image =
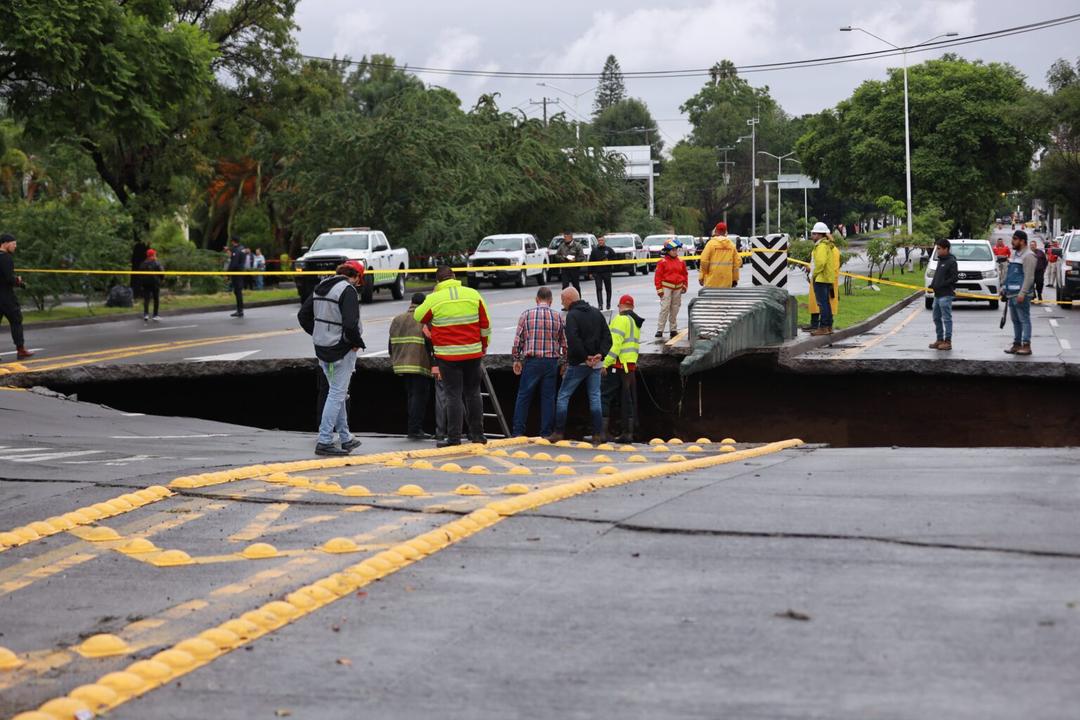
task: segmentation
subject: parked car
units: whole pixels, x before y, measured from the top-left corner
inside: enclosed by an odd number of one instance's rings
[[[403,299],[405,291],[405,279],[409,266],[408,250],[402,249],[393,249],[383,232],[365,227],[351,228],[333,228],[319,235],[306,253],[297,259],[295,266],[298,270],[318,272],[316,276],[303,275],[298,277],[297,287],[302,297],[307,297],[318,282],[334,273],[337,266],[348,260],[362,261],[367,271],[359,289],[362,303],[372,303],[374,293],[382,289],[389,289],[394,299]]]
[[[564,236],[561,234],[553,237],[548,247],[548,256],[549,260],[548,279],[561,279],[561,274],[558,269],[558,261],[555,257],[555,252],[563,241]],[[583,253],[582,262],[586,261],[597,244],[597,239],[595,235],[588,233],[574,233],[573,236],[575,241],[582,247]],[[586,280],[590,278],[591,273],[583,272],[580,276]],[[588,268],[581,269],[587,271]]]
[[[501,234],[484,237],[467,261],[470,268],[491,268],[469,273],[468,280],[469,287],[479,287],[482,281],[490,281],[496,288],[504,282],[513,282],[516,287],[523,287],[530,278],[535,278],[538,285],[544,285],[547,281],[548,250],[540,247],[536,237],[530,234]]]
[[[984,299],[960,297],[959,293],[977,293],[983,295],[997,296],[999,292],[999,272],[989,241],[972,239],[952,239],[950,252],[956,257],[959,276],[959,281],[956,288],[958,294],[956,301],[988,302]],[[937,265],[936,251],[931,257],[926,268],[925,284],[928,289]],[[929,293],[925,299],[925,307],[930,310],[933,305],[933,297]],[[989,300],[990,309],[999,308],[999,300]]]
[[[644,243],[649,258],[657,260],[661,257],[664,243],[671,240],[677,240],[681,242],[682,246],[679,251],[680,257],[687,257],[700,254],[698,248],[697,241],[693,236],[687,235],[659,234],[661,235],[650,235],[645,238]],[[704,245],[704,241],[700,246],[703,251]],[[650,266],[655,266],[655,263],[650,263]]]
[[[639,270],[644,274],[648,274],[649,270],[648,255],[640,236],[632,233],[611,233],[604,236],[606,245],[611,248],[619,260],[628,260],[635,259],[640,262],[613,266],[613,272],[620,272],[625,271],[632,276],[636,275]]]
[[[1060,247],[1056,249],[1059,253],[1059,262],[1054,264],[1060,267],[1058,281],[1056,300],[1060,302],[1071,302],[1075,299],[1080,298],[1080,230],[1071,230],[1062,237]],[[1072,304],[1059,306],[1071,310]]]

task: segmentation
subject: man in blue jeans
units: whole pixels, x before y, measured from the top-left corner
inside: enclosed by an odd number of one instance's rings
[[[953,326],[952,315],[952,307],[955,296],[955,291],[959,276],[956,258],[951,253],[951,243],[946,239],[940,239],[936,241],[937,264],[929,288],[934,291],[933,306],[933,320],[936,332],[936,341],[928,345],[932,349],[947,351],[952,349],[951,339]]]
[[[593,430],[592,443],[597,444],[604,442],[601,387],[603,360],[611,348],[612,341],[605,317],[599,310],[588,305],[573,286],[563,290],[561,297],[562,305],[567,311],[566,326],[567,366],[556,403],[555,431],[548,439],[552,442],[561,441],[564,437],[570,399],[580,385],[585,383],[589,401]]]
[[[1008,300],[1008,310],[1012,320],[1014,334],[1013,345],[1003,352],[1028,357],[1032,354],[1030,343],[1032,331],[1030,312],[1038,257],[1028,248],[1028,239],[1025,231],[1018,230],[1013,233],[1012,242],[1013,251],[1009,259],[1001,292],[1002,298]]]
[[[547,286],[540,286],[536,296],[536,306],[523,312],[519,319],[512,348],[513,372],[521,377],[512,424],[512,436],[524,436],[532,398],[537,387],[540,386],[541,421],[540,434],[545,437],[553,433],[556,383],[560,366],[565,364],[567,348],[564,321],[560,314],[552,309],[552,292]]]

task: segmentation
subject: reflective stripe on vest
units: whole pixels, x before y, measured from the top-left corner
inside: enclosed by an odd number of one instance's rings
[[[439,346],[437,350],[440,356],[447,356],[468,355],[482,352],[482,343],[472,343],[474,344],[460,345]]]

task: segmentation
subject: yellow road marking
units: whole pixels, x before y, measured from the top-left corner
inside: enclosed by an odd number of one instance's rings
[[[96,558],[98,554],[75,553],[64,559],[35,569],[27,573],[23,578],[10,581],[0,584],[0,597],[26,587],[39,580],[65,571],[75,566]]]
[[[235,542],[249,541],[259,537],[290,507],[289,503],[277,503],[269,506],[255,517],[246,527],[230,536],[229,540]]]
[[[896,334],[922,313],[922,307],[917,308],[895,327],[887,333],[874,338],[860,346],[844,350],[837,356],[841,359],[848,359],[857,356]]]

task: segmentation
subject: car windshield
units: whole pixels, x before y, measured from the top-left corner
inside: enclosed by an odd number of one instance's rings
[[[349,234],[339,234],[324,233],[319,236],[309,249],[310,253],[323,250],[337,250],[341,249],[358,250],[369,250],[369,234],[365,233]]]
[[[513,251],[518,251],[522,249],[522,238],[497,238],[489,237],[483,239],[477,247],[476,252]]]
[[[972,244],[953,244],[951,248],[951,253],[954,254],[958,261],[993,261],[993,256],[991,250],[987,245],[974,243]]]
[[[632,236],[626,235],[610,235],[605,237],[605,241],[608,246],[614,248],[630,248],[634,247],[634,241]]]
[[[666,235],[654,235],[652,236],[648,236],[643,243],[648,246],[662,246],[666,241],[674,239],[674,236]]]

